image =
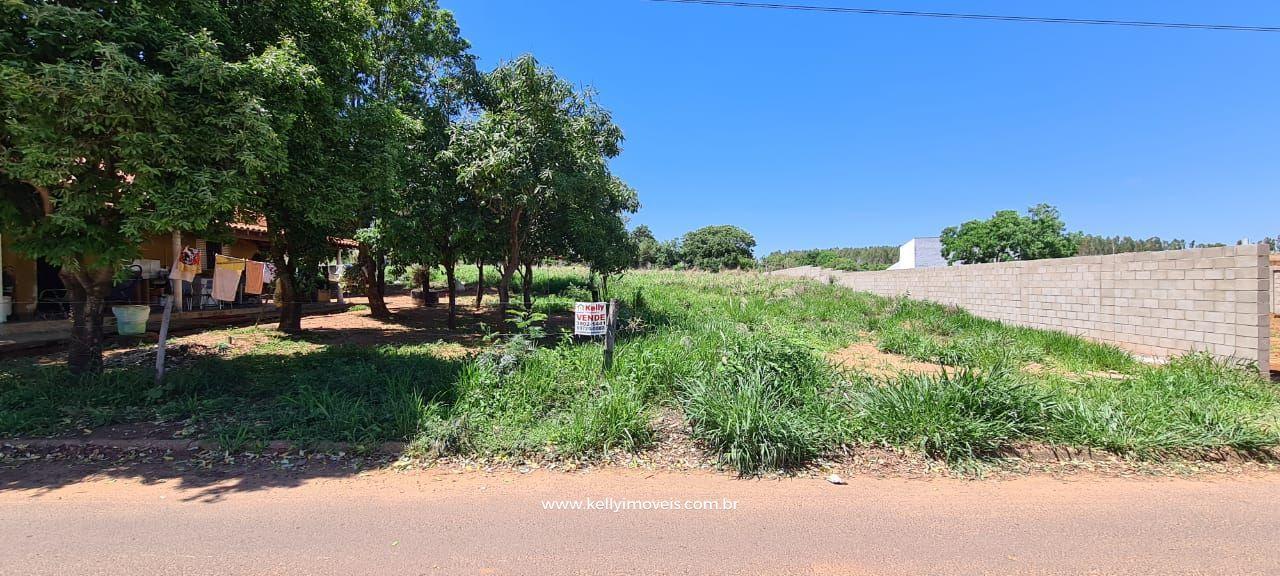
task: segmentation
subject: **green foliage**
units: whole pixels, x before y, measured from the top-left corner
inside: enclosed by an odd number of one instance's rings
[[[882,386],[870,386],[863,390],[857,400],[859,436],[867,441],[896,446],[906,446],[952,462],[996,455],[1016,441],[1045,435],[1054,404],[1046,394],[1027,385],[1018,383],[1007,373],[997,372],[981,373],[965,370],[957,374],[927,375],[904,375],[895,382]]]
[[[483,110],[479,117],[453,125],[449,147],[440,158],[456,168],[457,181],[482,210],[488,238],[501,247],[504,262],[501,290],[504,296],[516,267],[551,256],[577,256],[605,274],[618,269],[632,260],[631,254],[618,255],[611,247],[626,239],[625,223],[620,216],[639,207],[634,192],[609,172],[607,160],[620,154],[622,134],[609,113],[595,102],[592,92],[581,91],[527,54],[499,66],[485,77]]]
[[[180,14],[141,3],[125,3],[93,11],[45,3],[6,2],[0,10],[0,18],[11,25],[0,38],[5,58],[0,63],[0,144],[0,185],[8,209],[0,211],[7,241],[32,258],[41,257],[74,269],[111,269],[137,255],[140,244],[151,234],[179,230],[203,231],[231,218],[236,208],[256,189],[256,179],[281,170],[284,151],[281,136],[275,131],[256,86],[275,74],[305,78],[309,72],[292,64],[296,51],[286,42],[240,59],[222,53],[216,39]]]
[[[1146,239],[1136,239],[1126,236],[1122,237],[1118,236],[1108,237],[1086,234],[1080,234],[1079,241],[1078,255],[1105,255],[1123,253],[1150,251],[1178,250],[1201,247],[1212,247],[1224,245],[1217,243],[1198,243],[1194,241],[1188,242],[1180,239],[1164,240],[1158,237],[1153,237]]]
[[[1062,397],[1060,414],[1052,435],[1056,441],[1077,445],[1095,446],[1118,452],[1153,457],[1171,453],[1206,451],[1225,447],[1248,452],[1275,446],[1280,440],[1280,415],[1275,408],[1280,396],[1274,386],[1262,380],[1252,366],[1239,366],[1201,354],[1172,359],[1166,366],[1141,368],[1134,377],[1118,380],[1106,377],[1095,377],[1071,383],[1051,379],[1045,383]]]
[[[899,251],[897,247],[889,246],[873,246],[860,248],[843,248],[785,251],[775,251],[762,259],[762,265],[767,270],[775,270],[803,266],[813,266],[846,271],[884,270],[898,261]]]
[[[455,454],[519,458],[557,457],[596,458],[609,452],[643,450],[655,440],[652,419],[678,407],[709,457],[745,473],[801,465],[808,459],[884,445],[918,451],[954,463],[996,457],[1020,443],[1046,443],[1108,450],[1138,458],[1164,458],[1223,450],[1256,451],[1280,446],[1280,393],[1253,368],[1193,355],[1158,366],[1142,365],[1118,350],[1065,334],[1008,326],[939,305],[852,292],[839,286],[750,274],[655,271],[628,272],[617,287],[623,299],[614,367],[601,377],[601,344],[563,339],[538,346],[526,336],[504,337],[478,355],[459,357],[433,345],[328,346],[244,328],[265,340],[243,356],[210,356],[172,372],[160,388],[146,369],[110,369],[98,377],[75,378],[59,366],[35,366],[23,359],[0,363],[0,436],[54,435],[123,422],[177,422],[231,450],[251,449],[265,440],[372,442],[409,439],[412,453],[428,456]],[[959,367],[943,376],[872,376],[853,366],[839,373],[821,355],[868,337],[890,351]],[[540,268],[533,283],[541,304],[558,308],[581,295],[587,272],[584,268]]]
[[[632,381],[623,379],[606,384],[592,394],[583,397],[570,408],[570,416],[558,439],[569,453],[589,455],[618,450],[634,452],[648,445],[653,438],[653,432],[649,424],[652,408],[646,400],[646,394],[642,386]]]
[[[833,381],[829,367],[805,347],[779,338],[747,337],[726,342],[721,363],[682,383],[681,401],[696,438],[705,442],[719,454],[722,461],[743,473],[794,466],[823,451],[839,436],[837,430],[842,419],[829,394]]]
[[[949,227],[943,230],[941,238],[943,256],[951,263],[980,263],[1067,257],[1076,255],[1079,238],[1077,234],[1068,234],[1056,208],[1043,204],[1030,207],[1025,217],[1012,210],[1000,210],[989,220],[973,220],[956,227]]]
[[[724,269],[745,269],[753,267],[754,263],[753,251],[756,244],[754,237],[746,231],[734,226],[709,226],[687,233],[680,242],[680,253],[681,261],[690,266],[704,270],[717,271]]]

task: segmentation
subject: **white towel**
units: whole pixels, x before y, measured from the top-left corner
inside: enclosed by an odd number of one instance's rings
[[[214,271],[212,296],[217,300],[227,302],[235,302],[237,291],[242,271],[238,269],[228,269],[224,267],[217,267]]]

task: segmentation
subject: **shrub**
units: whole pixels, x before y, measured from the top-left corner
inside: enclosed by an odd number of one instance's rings
[[[805,415],[791,406],[794,402],[789,387],[767,379],[762,372],[733,379],[716,378],[695,380],[687,386],[684,405],[686,414],[692,423],[695,437],[705,442],[719,454],[722,461],[743,473],[755,472],[764,469],[780,469],[802,462],[822,450],[821,434]]]
[[[843,418],[835,402],[826,396],[834,378],[829,368],[809,350],[797,344],[775,337],[752,336],[729,341],[720,364],[682,383],[682,403],[696,438],[704,442],[719,454],[721,461],[743,473],[752,473],[767,469],[780,469],[797,465],[828,448],[839,435],[838,430]]]
[[[1275,388],[1258,376],[1254,367],[1233,365],[1205,354],[1193,354],[1173,359],[1164,366],[1144,367],[1135,378],[1119,380],[1105,377],[1093,378],[1061,390],[1066,399],[1054,429],[1054,438],[1060,442],[1101,447],[1117,452],[1151,457],[1164,453],[1229,448],[1252,451],[1280,444],[1280,418],[1274,408],[1278,398]]]
[[[992,455],[1009,446],[1010,442],[1044,433],[1053,405],[1048,397],[1002,373],[981,374],[967,369],[957,374],[927,375],[905,374],[894,384],[869,387],[860,393],[857,424],[860,437],[867,441],[917,449],[931,456],[957,461]]]
[[[443,403],[431,403],[424,407],[418,433],[412,437],[407,450],[411,454],[433,458],[462,452],[470,447],[470,435],[465,415],[449,417]]]
[[[569,452],[583,454],[606,453],[614,449],[633,451],[641,448],[652,440],[652,430],[649,423],[650,414],[643,390],[631,381],[616,381],[604,386],[593,394],[586,396],[572,408],[570,419],[560,438],[561,442]]]

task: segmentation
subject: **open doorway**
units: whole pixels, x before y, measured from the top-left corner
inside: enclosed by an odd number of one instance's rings
[[[41,258],[36,261],[36,319],[61,319],[69,316],[70,304],[68,293],[60,276],[58,267]]]

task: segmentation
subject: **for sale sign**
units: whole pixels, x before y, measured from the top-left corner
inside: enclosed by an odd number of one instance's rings
[[[608,317],[607,304],[603,302],[575,302],[575,316],[574,331],[575,335],[594,336],[601,336],[606,335],[608,327]]]

